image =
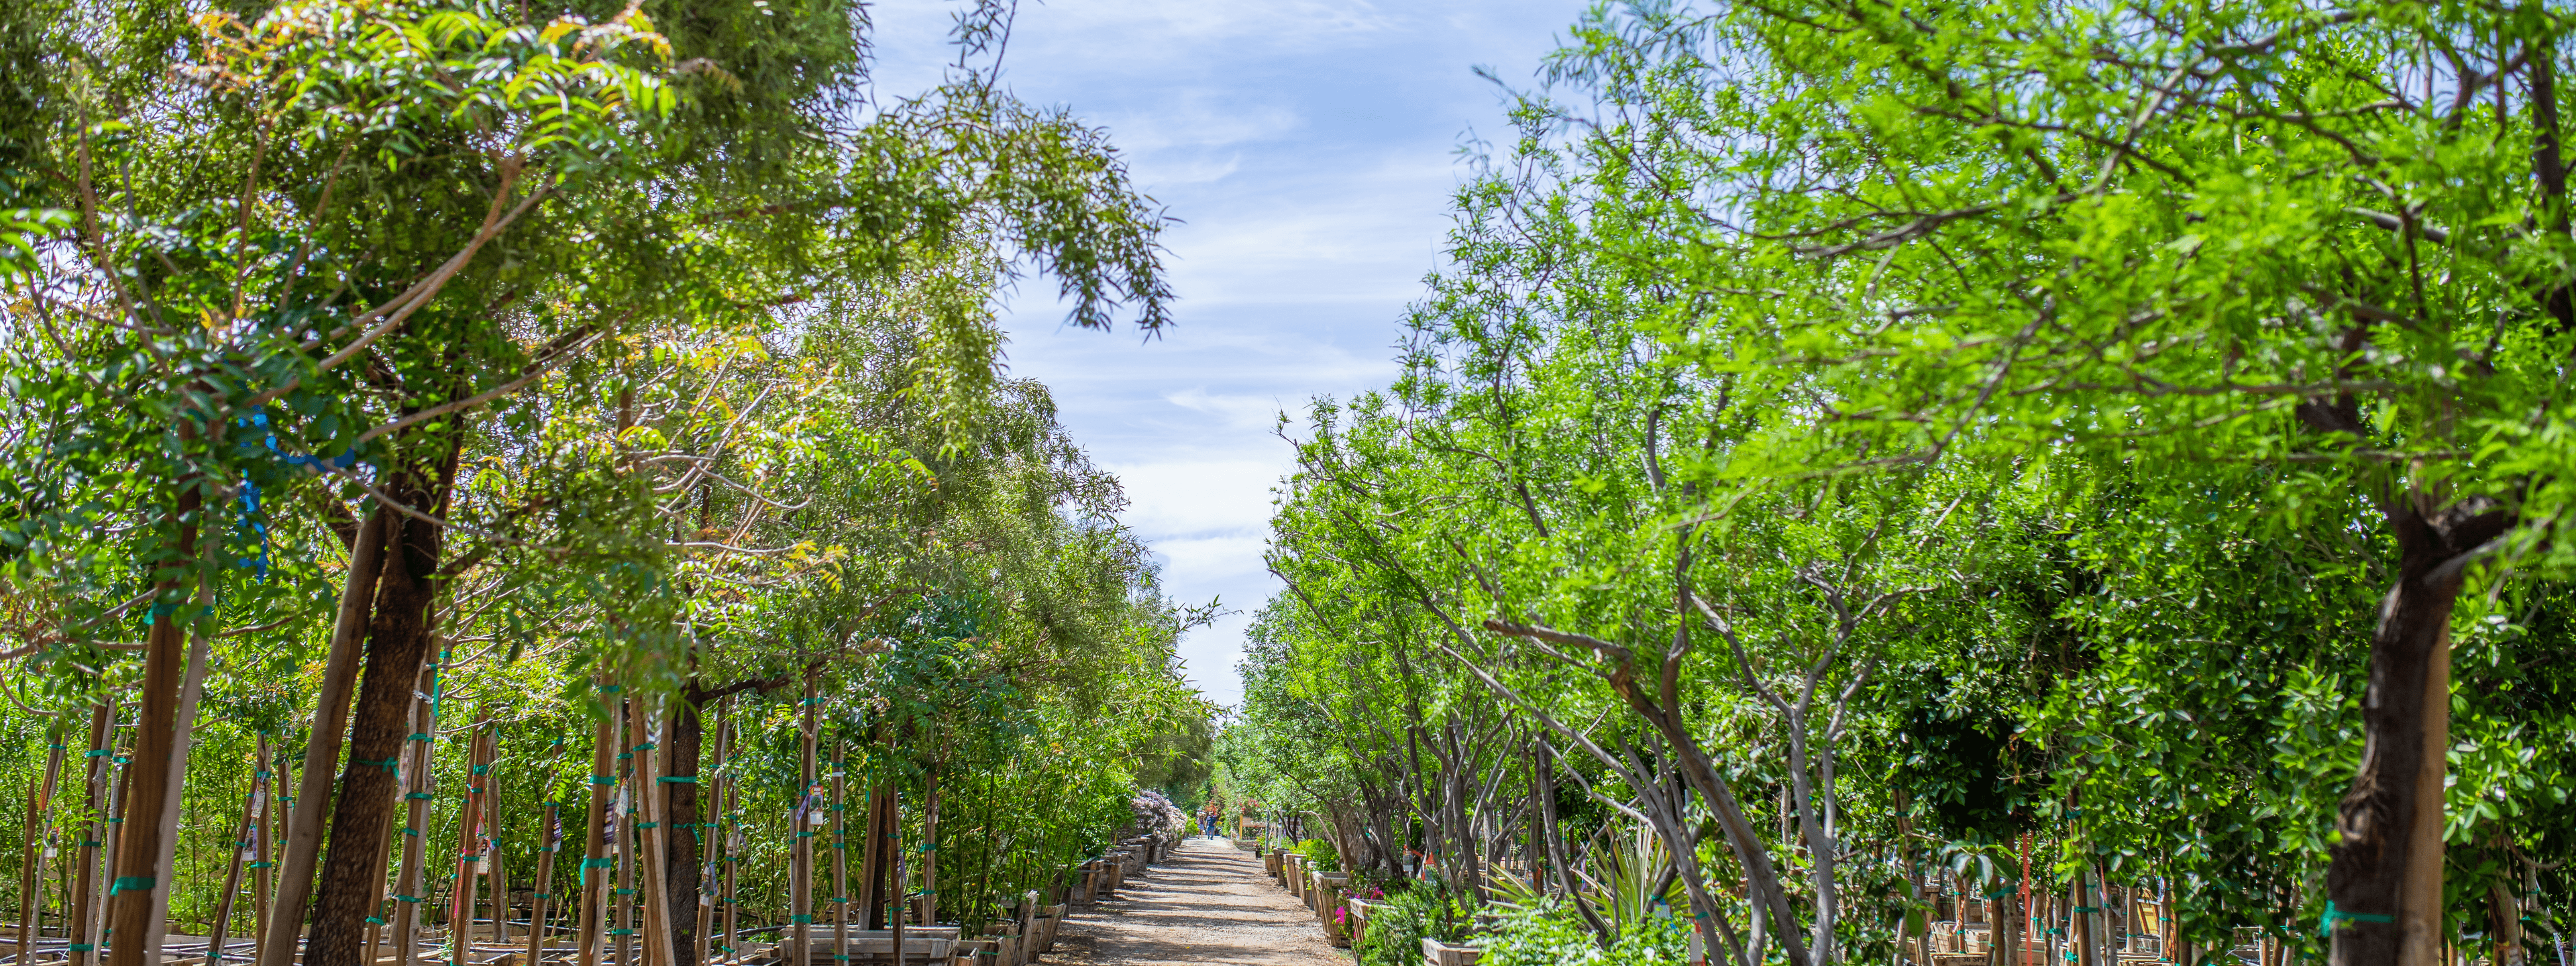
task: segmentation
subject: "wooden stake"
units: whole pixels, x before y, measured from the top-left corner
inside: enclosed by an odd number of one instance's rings
[[[717,856],[724,853],[720,833],[703,836],[706,845],[701,851],[701,870],[695,917],[693,963],[709,965],[716,903],[712,901],[718,889],[716,877]],[[713,817],[721,806],[715,793],[721,777],[699,777],[698,781],[707,783],[699,797],[704,803],[700,808],[700,828],[714,833],[721,826]],[[728,749],[725,731],[729,698],[719,705],[716,728],[714,756],[719,774]]]
[[[737,872],[740,860],[741,817],[738,778],[730,767],[723,767],[722,779],[726,793],[725,806],[726,861],[723,869],[724,881],[722,896],[724,919],[725,951],[729,962],[740,962],[738,927]],[[727,743],[728,753],[739,741],[735,740]],[[728,697],[726,706],[729,712],[732,699]],[[730,763],[730,758],[720,760]]]
[[[847,939],[849,898],[847,870],[846,783],[846,750],[837,746],[832,778],[831,826],[834,846],[833,859],[835,917],[834,930],[834,959],[836,964],[848,961]]]
[[[532,891],[526,953],[522,966],[539,966],[547,930],[546,919],[548,900],[552,898],[553,862],[562,840],[561,830],[560,801],[546,801],[544,805],[547,817],[541,832],[541,841]]]
[[[313,893],[317,860],[345,736],[366,633],[384,556],[382,550],[392,511],[379,505],[361,522],[350,553],[348,569],[317,699],[317,705],[301,768],[295,809],[289,815],[284,854],[278,865],[277,888],[258,966],[292,966]]]
[[[493,923],[492,942],[497,945],[508,943],[509,883],[504,851],[500,846],[502,798],[498,772],[498,733],[495,729],[486,739],[482,826],[484,831],[481,841],[481,872],[491,887],[489,905]]]
[[[938,822],[940,803],[940,765],[934,764],[927,775],[923,810],[924,824],[924,840],[921,876],[924,895],[929,899],[925,913],[925,924],[939,922],[939,895],[937,883],[938,857]]]
[[[654,733],[639,697],[630,723],[630,735],[637,750],[635,787],[640,819],[636,824],[645,935],[644,947],[649,966],[677,966],[666,873],[668,817],[663,796],[658,793],[667,760],[656,742],[646,740]]]
[[[605,871],[609,863],[605,828],[610,799],[615,794],[614,730],[615,705],[611,697],[619,688],[602,680],[596,684],[602,700],[601,716],[594,726],[594,743],[584,835],[584,859],[581,869],[581,921],[576,939],[579,966],[598,966],[601,928],[605,920],[607,883],[613,878]]]
[[[205,960],[207,966],[220,966],[236,896],[240,888],[245,862],[244,850],[254,846],[255,824],[260,807],[262,778],[265,774],[263,755],[256,759],[250,791],[246,794],[238,829],[232,848],[224,885],[218,900],[217,908],[209,938]],[[257,738],[259,752],[265,752],[266,742],[264,734]]]
[[[268,939],[272,907],[273,869],[277,855],[274,845],[274,838],[286,800],[279,796],[278,791],[291,786],[282,758],[263,733],[259,739],[260,769],[276,769],[275,773],[254,772],[260,780],[256,812],[257,818],[253,833],[255,840],[251,899],[254,918],[253,947],[254,963],[263,958]]]
[[[469,740],[467,789],[457,819],[457,845],[456,882],[450,904],[450,966],[465,966],[469,958],[472,920],[476,904],[479,849],[477,845],[484,809],[483,794],[489,768],[485,744],[492,718],[487,710],[481,715]]]
[[[90,966],[97,961],[95,950],[99,938],[95,926],[97,908],[93,901],[100,855],[108,835],[105,817],[112,806],[106,801],[113,746],[113,726],[117,701],[112,693],[93,709],[90,745],[85,754],[87,770],[85,785],[86,803],[91,819],[79,834],[77,883],[70,905],[68,961],[71,966]]]
[[[46,824],[39,817],[49,811],[65,753],[63,723],[59,720],[48,729],[48,760],[41,784],[30,789],[20,899],[21,916],[16,961],[22,964],[32,962],[35,938],[41,930],[41,899],[37,889],[44,857],[40,852]]]
[[[633,779],[637,771],[633,761],[634,751],[630,743],[618,755],[624,786],[618,802],[615,830],[615,847],[618,860],[615,871],[615,891],[617,923],[615,952],[617,966],[633,966],[633,939],[635,928],[633,901],[635,887],[634,852],[635,821],[640,795],[633,787]],[[633,699],[629,697],[621,706],[619,741],[626,742],[625,722],[632,719],[637,712]]]
[[[428,701],[415,698],[415,728],[406,741],[405,755],[408,771],[402,776],[406,809],[401,838],[402,858],[396,880],[392,921],[395,966],[411,966],[415,952],[422,900],[418,895],[426,861],[426,832],[432,795],[432,754],[438,719],[438,705],[442,696],[439,671],[447,656],[442,653],[440,662],[426,668]]]
[[[812,818],[801,809],[791,819],[790,837],[791,849],[790,905],[794,948],[789,962],[794,966],[810,966],[812,907]],[[801,800],[810,806],[815,804],[816,774],[817,706],[819,702],[819,679],[809,673],[802,708],[800,773],[803,792]]]

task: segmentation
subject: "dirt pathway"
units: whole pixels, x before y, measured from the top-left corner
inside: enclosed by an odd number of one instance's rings
[[[1222,837],[1187,839],[1165,863],[1122,885],[1119,899],[1071,909],[1045,962],[1094,966],[1162,966],[1166,964],[1245,964],[1249,966],[1317,966],[1352,963],[1349,953],[1329,946],[1320,926],[1306,907],[1271,881],[1259,860]]]

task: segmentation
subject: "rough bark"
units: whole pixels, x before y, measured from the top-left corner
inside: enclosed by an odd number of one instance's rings
[[[675,966],[697,966],[700,945],[698,908],[702,887],[698,829],[703,821],[698,806],[703,724],[698,711],[706,693],[693,683],[671,707],[660,743],[670,776],[687,780],[663,783],[663,809],[669,820],[664,872],[669,891],[668,921],[672,924],[671,946],[677,958]]]
[[[396,762],[407,734],[405,709],[411,702],[417,676],[428,657],[443,535],[438,526],[403,516],[386,520],[388,537],[349,742],[349,756],[331,818],[329,852],[323,864],[314,928],[304,959],[305,966],[360,966],[366,920],[377,886],[369,877],[387,846],[388,820],[396,795]],[[429,505],[427,487],[417,484],[392,490],[394,497]]]
[[[303,757],[295,806],[287,815],[286,845],[278,861],[276,894],[272,900],[258,966],[291,966],[312,894],[315,863],[319,853],[325,802],[329,801],[344,736],[353,682],[357,676],[360,650],[382,568],[384,543],[390,528],[391,511],[379,506],[361,524],[350,547],[349,563],[317,701],[316,712]]]
[[[2421,497],[2397,501],[2384,515],[2399,547],[2398,578],[2385,597],[2372,640],[2370,676],[2363,709],[2365,743],[2361,767],[2339,807],[2339,841],[2331,847],[2327,883],[2333,966],[2435,966],[2440,962],[2441,786],[2447,740],[2449,624],[2468,554],[2505,532],[2511,518],[2479,501],[2467,501],[2434,514],[2421,511]]]

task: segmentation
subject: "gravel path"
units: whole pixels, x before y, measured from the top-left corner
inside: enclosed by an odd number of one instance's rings
[[[1045,962],[1097,966],[1161,966],[1165,964],[1244,964],[1248,966],[1317,966],[1352,963],[1349,953],[1329,946],[1320,925],[1302,904],[1271,881],[1258,860],[1223,837],[1187,839],[1164,864],[1124,883],[1118,899],[1071,909]]]

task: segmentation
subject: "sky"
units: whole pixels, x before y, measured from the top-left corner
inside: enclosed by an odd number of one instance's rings
[[[1043,380],[1054,390],[1062,418],[1098,464],[1118,475],[1132,504],[1122,519],[1154,547],[1169,596],[1196,604],[1219,598],[1233,613],[1181,641],[1185,677],[1211,699],[1230,706],[1240,699],[1239,660],[1248,623],[1279,586],[1262,563],[1273,488],[1294,462],[1290,446],[1273,433],[1280,410],[1299,411],[1315,396],[1347,397],[1391,380],[1398,320],[1440,264],[1450,196],[1469,171],[1460,145],[1505,137],[1506,91],[1472,72],[1478,66],[1523,87],[1582,7],[1580,0],[1372,3],[1361,0],[1057,0],[1022,3],[1003,63],[1003,83],[1025,102],[1066,107],[1085,122],[1108,130],[1138,186],[1183,221],[1166,231],[1177,324],[1157,340],[1067,328],[1046,280],[1031,280],[1006,314],[1011,374]],[[873,7],[880,94],[912,93],[937,82],[955,2],[890,0]]]

